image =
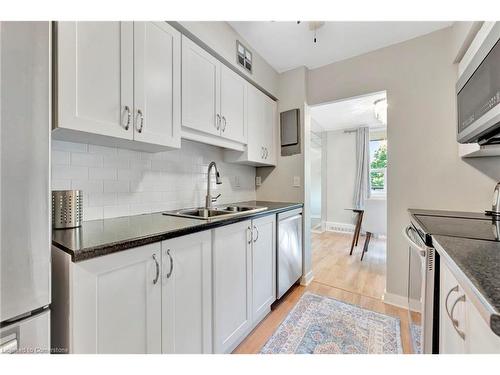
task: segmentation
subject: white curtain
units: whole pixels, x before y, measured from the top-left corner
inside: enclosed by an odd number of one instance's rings
[[[356,174],[355,178],[354,207],[358,209],[364,209],[365,200],[369,197],[370,191],[369,168],[369,127],[361,127],[356,130]]]

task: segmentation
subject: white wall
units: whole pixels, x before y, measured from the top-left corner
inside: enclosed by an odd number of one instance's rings
[[[84,220],[89,220],[156,212],[205,205],[208,163],[215,160],[222,177],[223,184],[217,186],[212,172],[211,181],[215,194],[222,193],[217,203],[228,203],[255,199],[255,168],[223,162],[223,152],[221,148],[183,140],[180,150],[157,153],[149,153],[84,144],[56,141],[52,142],[52,189],[82,189],[84,193]],[[239,179],[239,187],[235,183],[236,175]]]
[[[322,147],[311,147],[311,217],[316,218],[321,218],[322,196],[322,155]]]
[[[493,186],[500,177],[499,158],[485,158],[473,160],[463,160],[459,158],[456,137],[455,83],[457,78],[456,67],[452,64],[456,53],[452,41],[454,37],[451,27],[412,40],[309,71],[308,80],[308,101],[311,105],[383,90],[388,90],[388,222],[387,292],[401,296],[406,295],[407,273],[407,247],[400,231],[409,222],[407,208],[446,209],[472,211],[482,211],[490,206]]]
[[[278,98],[278,74],[256,51],[252,49],[252,46],[243,39],[227,22],[221,21],[193,21],[191,22],[185,21],[179,23],[213,49],[220,55],[261,86]],[[252,50],[253,66],[253,73],[249,74],[246,70],[236,63],[236,39]]]
[[[326,133],[326,143],[327,153],[326,166],[327,172],[326,176],[327,184],[327,203],[326,222],[346,224],[353,224],[353,213],[344,209],[353,207],[353,201],[356,167],[356,142],[355,133],[346,133],[342,130],[338,131],[330,131]]]

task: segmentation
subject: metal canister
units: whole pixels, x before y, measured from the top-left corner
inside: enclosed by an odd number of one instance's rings
[[[83,220],[83,192],[80,190],[54,190],[52,193],[52,224],[54,229],[63,229],[80,227]]]

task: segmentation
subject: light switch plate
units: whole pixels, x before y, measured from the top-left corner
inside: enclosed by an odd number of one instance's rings
[[[261,186],[262,184],[261,178],[260,176],[256,176],[255,180],[256,186]]]
[[[300,177],[298,176],[294,176],[293,179],[293,187],[300,187]]]

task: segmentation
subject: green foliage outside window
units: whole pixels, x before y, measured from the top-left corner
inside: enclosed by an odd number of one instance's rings
[[[382,143],[379,147],[374,153],[374,157],[370,165],[371,169],[383,169],[387,168],[387,143]],[[383,190],[385,181],[384,172],[380,171],[374,170],[370,171],[370,175],[371,189],[374,190]]]

